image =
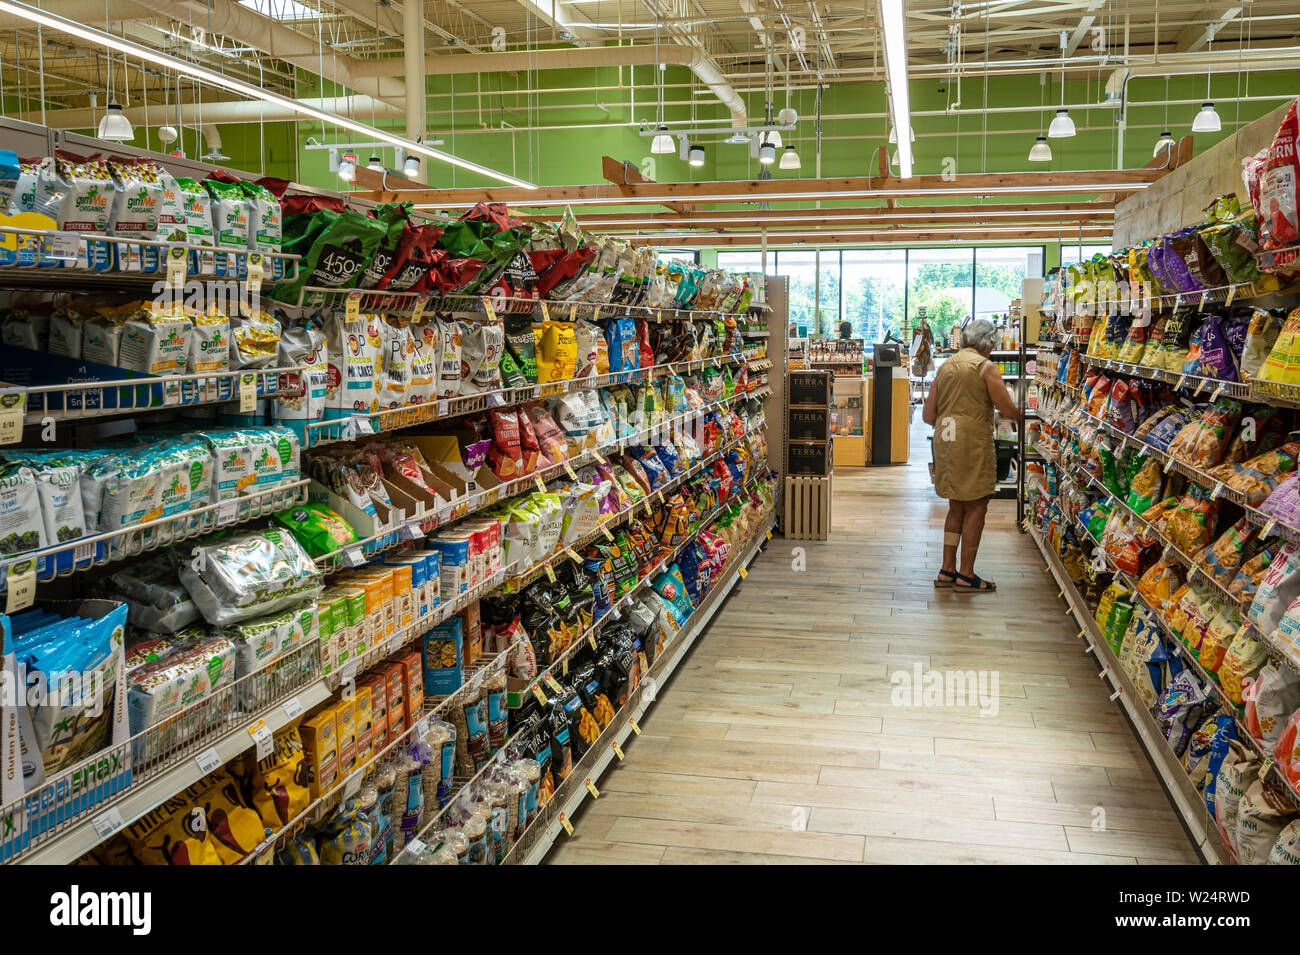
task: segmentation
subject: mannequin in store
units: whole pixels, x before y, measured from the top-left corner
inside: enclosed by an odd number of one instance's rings
[[[950,503],[944,526],[943,564],[933,584],[960,593],[990,593],[997,589],[993,581],[984,580],[975,573],[974,564],[985,522],[988,504],[996,489],[996,458],[993,433],[993,409],[1009,420],[1020,422],[1021,412],[989,357],[997,342],[997,330],[991,322],[981,319],[969,323],[961,329],[960,350],[939,368],[923,409],[923,421],[934,427],[933,450],[936,492]]]

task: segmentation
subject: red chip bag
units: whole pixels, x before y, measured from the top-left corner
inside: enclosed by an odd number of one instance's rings
[[[560,463],[568,458],[568,444],[565,436],[544,403],[536,402],[525,406],[525,410],[534,430],[538,444],[543,455],[552,463]]]
[[[719,481],[718,495],[720,500],[724,500],[730,497],[732,488],[732,480],[731,473],[724,462],[718,461],[713,464],[713,474]]]
[[[519,428],[522,463],[522,473],[526,474],[554,463],[543,457],[536,433],[528,413],[520,412],[517,416]]]
[[[431,224],[417,227],[404,226],[392,264],[376,287],[396,291],[428,291],[433,284],[429,274],[432,268],[446,256],[446,252],[435,247],[443,231],[441,227]]]
[[[488,453],[489,467],[500,480],[511,480],[526,472],[523,466],[519,419],[516,411],[512,408],[505,409],[494,409],[489,412],[492,430],[492,443]]]
[[[484,266],[483,261],[467,258],[442,258],[430,269],[425,290],[436,290],[444,294],[454,294],[467,287],[472,283]]]
[[[638,330],[639,344],[638,348],[640,367],[650,367],[654,365],[654,350],[650,342],[649,325],[645,319],[638,319]]]
[[[1277,249],[1300,242],[1300,218],[1297,214],[1297,194],[1300,169],[1297,159],[1297,141],[1300,135],[1297,118],[1297,101],[1293,99],[1268,151],[1259,187],[1258,211],[1261,221],[1261,246],[1266,249]]]

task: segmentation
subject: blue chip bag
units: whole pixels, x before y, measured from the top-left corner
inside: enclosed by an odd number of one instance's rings
[[[677,566],[680,570],[689,597],[693,604],[698,603],[702,592],[707,594],[708,586],[707,580],[701,581],[702,569],[707,573],[707,563],[703,562],[698,543],[692,541],[679,554]]]
[[[656,446],[654,450],[669,475],[675,475],[685,470],[677,450],[669,444],[665,443]]]
[[[651,490],[657,489],[665,484],[670,476],[667,470],[653,448],[643,447],[631,449],[632,454],[642,465],[650,482]]]
[[[684,624],[694,609],[689,592],[687,590],[681,569],[675,562],[671,567],[654,578],[652,585],[655,592],[665,601],[679,626]]]

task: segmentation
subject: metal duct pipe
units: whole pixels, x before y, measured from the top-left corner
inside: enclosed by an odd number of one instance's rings
[[[747,109],[743,99],[701,50],[675,46],[661,47],[657,55],[653,46],[643,44],[618,47],[594,47],[578,49],[550,49],[518,52],[459,54],[424,58],[425,74],[440,75],[499,72],[519,72],[602,67],[674,65],[689,68],[731,112],[733,125],[746,125]],[[397,65],[397,57],[350,61],[354,77],[392,76]]]
[[[177,121],[188,126],[197,126],[201,121],[204,128],[220,123],[303,121],[303,115],[287,108],[254,100],[235,100],[214,102],[173,104],[163,121]],[[372,113],[378,118],[401,118],[403,110],[391,104],[360,95],[346,97],[304,98],[299,101],[318,109],[346,116],[350,111]],[[45,124],[58,129],[83,129],[94,128],[103,112],[87,108],[46,111]],[[145,124],[146,117],[143,105],[122,109],[133,124]],[[38,123],[42,122],[40,110],[18,114],[19,119]],[[155,109],[154,121],[158,122],[159,114]]]

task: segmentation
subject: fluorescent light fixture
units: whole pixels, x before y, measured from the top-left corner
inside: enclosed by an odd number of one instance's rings
[[[690,145],[689,154],[689,164],[693,167],[703,167],[705,160],[705,150],[703,146],[698,144]]]
[[[1028,155],[1028,160],[1035,162],[1044,162],[1051,161],[1052,157],[1052,153],[1046,137],[1040,135],[1037,138]]]
[[[785,170],[797,170],[801,169],[801,160],[793,143],[786,146],[782,154],[779,164],[779,168]]]
[[[774,145],[769,142],[763,142],[759,149],[759,162],[764,166],[770,165],[775,161],[776,155],[776,151]]]
[[[1162,151],[1175,145],[1175,141],[1172,136],[1170,130],[1166,130],[1161,133],[1159,138],[1156,142],[1153,151],[1153,158],[1159,155]]]
[[[367,163],[367,169],[374,171],[378,171],[382,172],[384,168],[381,158],[377,155],[371,155]]]
[[[1056,115],[1051,122],[1047,135],[1051,138],[1068,138],[1076,135],[1075,125],[1069,114],[1068,109],[1057,109]]]
[[[243,6],[271,19],[286,21],[313,19],[320,19],[319,12],[306,5],[295,0],[239,0],[239,5]]]
[[[346,153],[342,155],[338,164],[337,173],[340,178],[346,182],[350,182],[354,180],[357,166],[357,158],[354,154]]]
[[[405,175],[409,178],[414,179],[418,177],[420,170],[420,161],[418,157],[408,156],[404,162],[403,170]]]
[[[674,153],[676,149],[673,139],[665,125],[660,125],[657,129],[651,144],[651,154],[664,155]]]
[[[289,109],[305,117],[336,126],[340,128],[430,157],[520,188],[537,189],[535,184],[353,120],[276,93],[218,72],[44,11],[16,0],[0,0],[0,12],[76,37],[86,42],[135,57],[143,61],[175,71],[251,99],[257,99]]]
[[[816,222],[876,220],[886,223],[910,219],[968,218],[977,215],[982,219],[1005,218],[1028,219],[1043,218],[1050,221],[1032,224],[1043,226],[1065,218],[1098,218],[1113,217],[1113,211],[1103,209],[1085,213],[1067,210],[1052,209],[1034,210],[1030,212],[993,210],[980,206],[962,208],[954,206],[954,212],[936,212],[929,210],[910,212],[905,208],[877,212],[863,211],[848,211],[837,215],[834,210],[801,210],[783,213],[777,210],[763,211],[762,218],[764,222],[773,224],[790,223],[807,225],[810,213],[816,213]],[[688,221],[680,222],[651,217],[622,219],[606,218],[594,214],[582,218],[579,224],[584,228],[611,228],[662,225],[695,225],[711,223],[722,224],[738,221],[738,217],[706,214],[692,215]]]
[[[882,28],[887,77],[890,96],[890,111],[894,130],[903,130],[908,135],[895,135],[899,141],[898,158],[900,178],[907,179],[913,176],[912,133],[910,122],[910,104],[905,29],[904,0],[880,0],[879,11]]]
[[[1192,131],[1201,133],[1216,132],[1221,130],[1221,121],[1213,102],[1204,102],[1192,125]]]
[[[124,114],[120,105],[115,103],[111,103],[107,106],[105,115],[98,124],[97,134],[98,138],[105,140],[124,142],[132,140],[134,136],[134,129],[128,118]]]

